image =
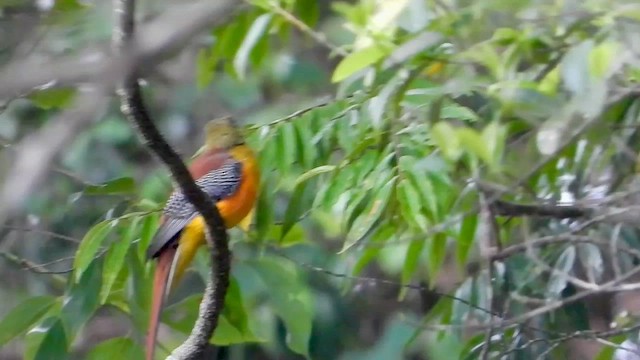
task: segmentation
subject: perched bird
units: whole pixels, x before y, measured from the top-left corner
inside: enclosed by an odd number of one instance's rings
[[[228,117],[210,121],[205,128],[206,137],[204,146],[198,151],[189,167],[190,173],[196,183],[211,199],[212,205],[216,205],[226,227],[231,228],[250,217],[258,194],[259,174],[258,164],[253,151],[245,143],[242,135],[232,119]],[[148,250],[148,257],[157,260],[153,286],[152,305],[146,347],[146,360],[154,359],[155,346],[160,315],[165,297],[174,285],[178,282],[193,259],[197,250],[206,243],[204,220],[180,190],[175,189],[165,204],[159,228]]]

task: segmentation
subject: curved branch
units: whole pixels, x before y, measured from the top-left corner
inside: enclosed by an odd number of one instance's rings
[[[137,129],[146,147],[168,167],[174,180],[186,197],[203,217],[207,226],[207,242],[211,249],[212,271],[200,307],[199,316],[188,339],[170,355],[169,359],[200,359],[217,325],[229,283],[231,255],[228,245],[228,237],[224,223],[217,209],[195,183],[180,157],[165,140],[153,123],[144,103],[135,67],[125,78],[124,84],[117,90],[121,103],[121,110]],[[114,9],[117,17],[117,22],[113,38],[115,44],[121,52],[133,44],[133,36],[135,29],[135,0],[116,0]]]

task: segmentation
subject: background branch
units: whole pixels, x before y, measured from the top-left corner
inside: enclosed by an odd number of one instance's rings
[[[226,229],[217,209],[195,183],[182,160],[166,141],[155,126],[144,104],[138,80],[136,67],[125,78],[124,84],[118,91],[122,105],[121,110],[137,129],[146,147],[168,167],[172,176],[180,189],[203,217],[207,226],[207,242],[212,250],[212,266],[211,277],[206,289],[200,308],[199,316],[188,339],[170,355],[169,359],[200,359],[217,325],[219,316],[224,306],[224,301],[229,282],[231,255],[229,250]],[[127,49],[132,45],[135,26],[135,0],[115,0],[115,10],[117,17],[117,27],[114,32],[114,42],[120,50]],[[227,14],[232,9],[228,6],[231,2],[217,2],[217,13],[208,15],[217,18]]]
[[[137,31],[135,39],[131,39],[132,45],[125,50],[113,54],[104,49],[96,48],[44,63],[43,59],[36,55],[14,61],[0,70],[0,99],[10,99],[30,92],[39,87],[63,86],[81,83],[97,83],[106,88],[113,88],[136,64],[143,64],[146,70],[154,67],[171,57],[193,37],[226,20],[243,5],[233,1],[204,1],[174,5],[175,9],[168,11]]]

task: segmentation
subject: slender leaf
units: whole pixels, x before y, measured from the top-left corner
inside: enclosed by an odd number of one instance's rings
[[[392,178],[384,185],[377,192],[367,211],[355,221],[353,225],[348,231],[346,239],[342,249],[341,248],[340,253],[343,253],[359,242],[374,226],[378,221],[387,207],[397,178]]]
[[[379,61],[385,56],[385,51],[377,45],[374,45],[369,47],[359,50],[348,55],[339,63],[334,72],[331,80],[335,83],[340,82],[359,71]]]
[[[17,336],[22,335],[52,307],[56,301],[56,298],[48,296],[39,296],[29,298],[23,301],[11,310],[0,322],[0,346],[5,344]]]
[[[105,262],[102,277],[102,286],[100,294],[100,304],[104,304],[109,296],[112,288],[124,264],[126,255],[138,229],[139,217],[135,217],[129,224],[123,237],[119,240],[111,244],[105,258]]]
[[[233,60],[233,65],[236,73],[240,78],[244,78],[252,51],[256,45],[265,34],[266,31],[272,18],[272,14],[266,13],[256,18],[252,25],[251,25],[237,51]]]
[[[461,226],[458,238],[456,242],[457,250],[456,255],[456,259],[459,267],[462,268],[466,265],[469,253],[474,243],[476,229],[477,227],[478,218],[476,214],[464,216]]]
[[[429,277],[431,285],[434,285],[438,275],[441,269],[444,262],[446,256],[447,242],[447,234],[440,232],[437,233],[430,239],[428,251],[428,265]]]
[[[34,360],[41,360],[64,359],[68,358],[67,350],[69,345],[69,340],[65,333],[65,328],[61,320],[58,320],[50,327],[44,336],[35,355]]]
[[[122,177],[107,182],[99,185],[92,185],[86,186],[83,192],[87,195],[109,195],[130,194],[134,193],[136,190],[135,182],[133,178],[129,177]]]
[[[74,269],[74,278],[76,282],[80,280],[84,272],[94,260],[97,253],[106,237],[113,228],[111,221],[104,221],[97,224],[89,230],[82,240],[76,252],[73,265]]]

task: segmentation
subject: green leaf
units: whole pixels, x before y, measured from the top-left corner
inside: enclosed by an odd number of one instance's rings
[[[23,301],[11,310],[0,322],[0,347],[2,346],[17,336],[21,335],[25,332],[49,310],[56,301],[56,298],[48,296],[38,296],[29,298]]]
[[[307,25],[312,28],[317,24],[320,14],[319,5],[316,0],[296,0],[295,3],[295,9],[299,19]]]
[[[87,5],[78,0],[56,0],[53,9],[54,11],[67,12],[75,11],[79,10],[84,9],[89,5]]]
[[[83,273],[79,281],[75,284],[72,283],[70,288],[66,293],[62,302],[63,304],[60,314],[60,317],[64,324],[67,338],[71,343],[78,332],[93,315],[100,305],[99,301],[102,279],[102,258],[91,262],[88,268]]]
[[[313,201],[313,193],[309,190],[313,187],[309,187],[310,181],[305,181],[296,185],[290,199],[286,210],[284,216],[280,241],[285,237],[294,224],[298,222],[301,216],[307,211],[308,211]]]
[[[294,224],[284,237],[279,237],[282,233],[282,225],[272,225],[270,231],[269,238],[276,239],[280,240],[276,243],[281,247],[286,247],[295,245],[303,243],[307,241],[307,238],[304,229],[304,227],[299,224]]]
[[[196,60],[196,83],[198,90],[202,90],[211,84],[215,74],[218,61],[217,53],[206,48],[204,48],[199,50]]]
[[[437,146],[443,153],[444,157],[452,161],[457,161],[462,154],[462,150],[459,138],[456,133],[456,130],[446,122],[437,122],[431,129],[431,137]]]
[[[219,346],[226,346],[249,342],[257,342],[261,340],[254,335],[249,326],[248,316],[240,288],[236,279],[232,277],[225,299],[225,306],[219,320],[219,323],[211,340],[212,343]],[[202,295],[193,295],[177,303],[172,305],[165,310],[162,318],[163,322],[167,324],[174,329],[186,334],[190,333],[198,316],[199,305],[202,299]]]
[[[380,47],[376,45],[371,46],[354,52],[344,58],[337,66],[333,74],[331,81],[335,83],[342,81],[355,73],[381,60],[385,55],[385,51]]]
[[[124,264],[127,253],[134,238],[135,237],[140,217],[134,217],[127,228],[124,236],[118,241],[112,243],[106,255],[102,278],[102,286],[100,294],[100,304],[104,304],[109,296],[113,285],[115,282]]]
[[[457,135],[459,139],[460,144],[470,153],[482,160],[488,165],[493,166],[494,164],[492,155],[487,145],[481,135],[476,131],[470,128],[465,127],[457,128]]]
[[[39,90],[29,95],[28,98],[37,106],[46,110],[64,108],[68,106],[75,96],[76,92],[74,88],[50,88],[52,89]]]
[[[49,315],[41,323],[34,327],[27,333],[25,337],[23,359],[26,360],[33,360],[36,356],[39,350],[43,340],[48,334],[52,327],[59,322],[59,318],[52,313],[60,308],[54,309],[58,306],[54,306]]]
[[[266,31],[272,18],[272,14],[266,13],[256,18],[252,25],[251,25],[236,54],[233,60],[233,65],[237,75],[242,79],[246,73],[252,51],[256,45],[265,34]]]
[[[86,186],[83,192],[87,195],[112,195],[127,194],[131,194],[136,192],[136,188],[134,179],[130,177],[121,177],[104,183],[99,185],[92,185]]]
[[[67,352],[68,344],[68,339],[65,333],[65,329],[61,320],[57,320],[49,329],[47,333],[44,336],[35,355],[34,360],[41,360],[64,359],[69,357]]]
[[[363,215],[357,218],[356,220],[348,231],[345,242],[339,253],[343,253],[359,242],[363,238],[372,230],[384,212],[387,207],[397,179],[394,177],[381,187],[375,194],[374,199],[369,206]]]
[[[405,220],[413,227],[420,230],[426,230],[427,223],[421,212],[420,196],[409,180],[403,178],[397,185],[396,193],[397,199],[400,205],[400,209]]]
[[[121,338],[112,338],[102,342],[94,347],[87,355],[85,359],[90,360],[98,360],[129,359],[133,360],[138,359],[144,359],[144,350],[135,342],[132,339],[120,337]]]
[[[470,251],[474,242],[478,218],[476,214],[471,215],[464,216],[461,226],[458,238],[456,243],[457,247],[456,258],[458,264],[461,269],[465,266]]]
[[[607,339],[607,345],[603,347],[603,348],[593,360],[617,360],[614,356],[615,352],[619,349],[619,346],[623,344],[627,339],[627,335],[618,335],[614,337]]]
[[[264,284],[270,303],[274,310],[283,321],[288,333],[286,339],[288,347],[296,353],[309,357],[309,342],[312,328],[313,312],[313,299],[306,285],[302,283],[298,277],[295,266],[280,259],[264,258],[250,263]]]
[[[140,240],[138,246],[138,251],[137,253],[140,260],[144,262],[147,258],[146,253],[149,246],[157,230],[159,221],[159,213],[153,213],[146,216],[143,221],[140,232]]]
[[[478,115],[473,111],[467,107],[455,103],[451,103],[443,106],[440,112],[440,119],[446,119],[459,120],[471,122],[475,122],[480,119]]]
[[[79,281],[85,271],[95,259],[95,257],[103,241],[113,228],[111,221],[104,221],[97,224],[89,230],[82,240],[76,252],[73,265],[74,271],[74,278],[76,282]]]
[[[504,149],[506,137],[506,129],[497,121],[493,121],[483,129],[481,136],[485,143],[489,154],[490,160],[488,163],[494,170],[498,170],[496,168],[500,163]]]
[[[141,258],[137,252],[130,251],[127,255],[126,260],[126,267],[129,274],[128,279],[126,295],[127,302],[130,309],[130,314],[133,322],[138,329],[146,329],[148,324],[148,319],[150,307],[154,272],[149,270],[153,268],[147,265],[146,258]]]
[[[307,171],[299,176],[296,180],[296,186],[301,183],[305,182],[310,179],[317,176],[325,173],[332,172],[337,169],[335,165],[321,165],[323,166],[319,166]]]
[[[263,177],[261,187],[256,207],[255,218],[255,228],[258,241],[262,241],[266,235],[272,224],[274,219],[273,208],[274,201],[272,187],[267,179]]]
[[[416,162],[416,158],[409,156],[402,156],[399,161],[400,167],[405,175],[410,181],[414,188],[418,191],[420,199],[424,207],[427,209],[431,216],[431,220],[438,220],[440,216],[437,201],[437,195],[425,169],[420,169]]]
[[[425,244],[424,239],[420,239],[412,241],[407,249],[405,260],[401,276],[402,284],[409,284],[413,275],[418,267],[419,261],[422,256],[423,251]],[[409,288],[405,286],[406,287],[402,287],[399,297],[401,301],[405,296]]]
[[[589,71],[592,77],[599,79],[605,79],[611,72],[612,65],[616,59],[620,54],[620,47],[618,43],[609,41],[598,45],[589,53]]]
[[[428,257],[428,263],[429,279],[432,286],[435,285],[435,282],[443,264],[446,256],[447,242],[447,236],[445,233],[439,232],[432,237],[429,242],[429,247],[427,251]]]
[[[313,134],[308,121],[304,122],[299,121],[295,123],[296,136],[298,151],[298,157],[297,162],[303,166],[303,168],[309,168],[313,166],[318,156],[318,149],[313,143]]]

